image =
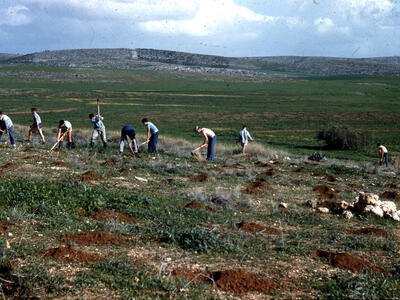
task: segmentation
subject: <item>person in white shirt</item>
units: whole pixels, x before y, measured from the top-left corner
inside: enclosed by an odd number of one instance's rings
[[[0,130],[0,140],[3,134],[8,132],[10,140],[11,145],[15,148],[16,146],[15,141],[15,137],[13,123],[11,119],[0,111],[0,119],[1,123]]]
[[[206,128],[201,128],[197,125],[194,129],[195,132],[203,134],[204,140],[203,144],[199,147],[199,149],[203,148],[208,145],[207,152],[207,160],[209,160],[213,161],[215,158],[215,146],[217,137],[215,133],[210,129]]]
[[[244,155],[246,147],[248,144],[249,140],[252,141],[253,141],[253,139],[250,134],[247,130],[246,125],[243,125],[242,130],[240,130],[239,134],[238,139],[241,144],[242,148],[242,152]]]
[[[72,126],[70,122],[66,120],[60,120],[59,123],[57,139],[58,142],[59,140],[59,147],[60,151],[62,148],[64,136],[65,138],[66,134],[68,138],[67,149],[71,150],[72,148]]]
[[[380,159],[379,164],[382,165],[384,161],[386,165],[387,168],[388,166],[388,152],[387,148],[379,143],[377,145],[380,156]]]

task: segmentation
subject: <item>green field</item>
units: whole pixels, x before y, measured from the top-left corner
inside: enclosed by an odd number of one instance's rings
[[[18,124],[27,125],[31,122],[31,115],[14,113],[28,111],[33,105],[41,111],[58,110],[67,110],[62,112],[41,113],[45,129],[55,128],[59,119],[66,119],[72,122],[74,128],[91,128],[86,115],[96,111],[96,98],[100,98],[107,128],[117,130],[127,124],[134,125],[140,132],[145,130],[139,121],[144,117],[151,119],[159,126],[161,134],[191,140],[195,138],[191,130],[196,124],[214,129],[219,137],[220,142],[233,143],[242,123],[246,123],[250,131],[260,143],[267,144],[275,148],[288,150],[292,152],[308,154],[320,150],[324,143],[316,141],[315,134],[327,124],[343,124],[372,133],[371,146],[365,153],[330,151],[327,155],[342,158],[371,159],[376,156],[376,141],[380,141],[387,146],[392,154],[400,154],[400,78],[392,77],[356,77],[346,78],[300,77],[266,80],[258,80],[231,76],[133,70],[126,70],[38,67],[16,67],[2,66],[0,70],[0,108]]]

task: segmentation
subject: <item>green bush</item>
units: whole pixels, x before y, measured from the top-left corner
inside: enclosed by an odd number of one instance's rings
[[[371,138],[369,134],[365,132],[362,132],[350,127],[339,125],[332,125],[328,126],[318,133],[317,138],[319,140],[325,140],[327,149],[336,150],[365,150],[367,146],[371,143]]]

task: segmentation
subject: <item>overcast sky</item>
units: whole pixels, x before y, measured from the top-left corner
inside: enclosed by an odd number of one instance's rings
[[[400,55],[400,0],[0,0],[0,52],[13,53],[28,53],[47,50],[86,48],[150,48],[229,56],[253,56],[298,55],[352,57],[394,56]]]

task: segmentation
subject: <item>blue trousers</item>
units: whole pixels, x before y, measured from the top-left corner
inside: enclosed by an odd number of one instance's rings
[[[156,153],[157,151],[157,145],[158,141],[159,131],[157,132],[152,134],[149,141],[148,146],[148,152],[151,153]]]
[[[207,156],[207,160],[212,160],[212,162],[215,158],[215,146],[217,138],[216,134],[213,138],[208,137],[208,143]]]
[[[15,137],[14,130],[13,126],[9,128],[8,131],[11,145],[15,145]],[[3,134],[4,133],[0,132],[0,140],[1,138]]]
[[[388,153],[384,153],[386,167],[388,167],[388,161],[389,163],[388,158]]]

